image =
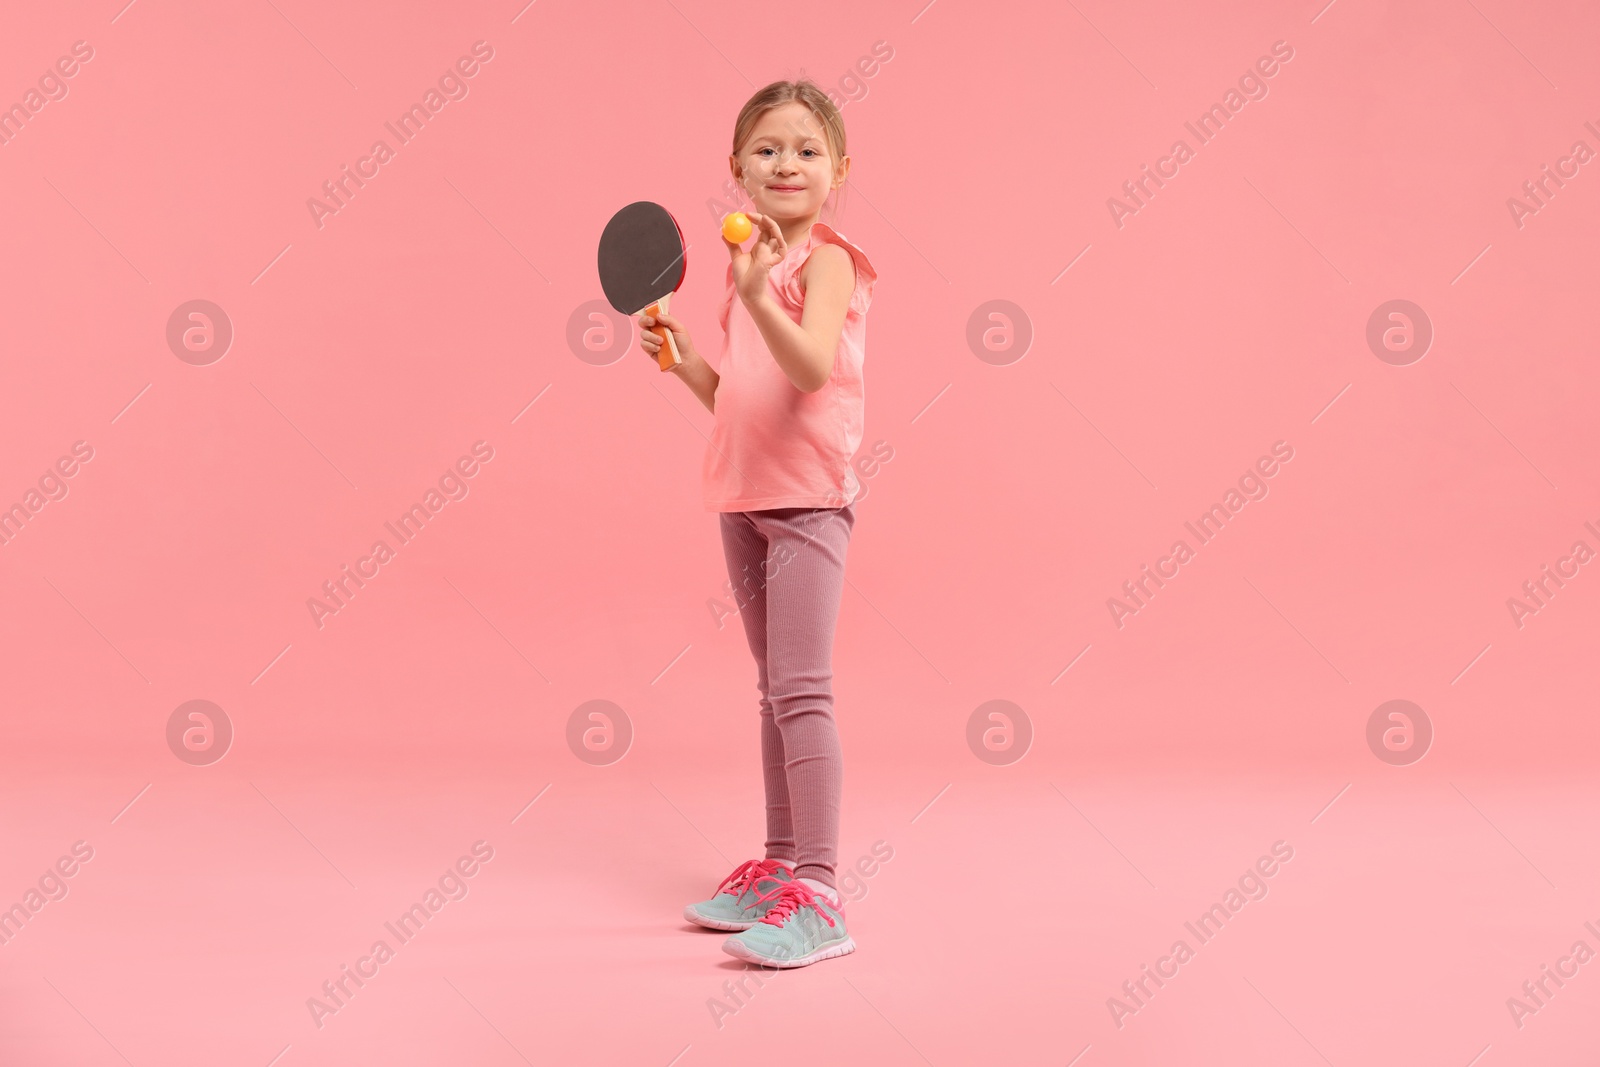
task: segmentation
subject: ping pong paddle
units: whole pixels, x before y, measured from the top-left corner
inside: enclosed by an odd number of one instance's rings
[[[682,285],[686,272],[686,253],[681,230],[673,217],[663,206],[646,200],[627,205],[610,218],[601,236],[598,251],[598,273],[607,300],[617,311],[635,318],[642,314],[657,316],[668,309],[669,297]],[[670,330],[658,322],[651,330],[662,342],[657,361],[664,372],[683,362]]]

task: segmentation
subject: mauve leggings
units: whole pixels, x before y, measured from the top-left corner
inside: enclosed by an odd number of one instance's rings
[[[761,721],[760,731],[767,820],[766,857],[795,862],[797,877],[808,877],[835,888],[842,779],[842,761],[832,695],[832,648],[843,585],[847,546],[855,519],[854,504],[839,508],[789,508],[721,514],[720,526],[729,572],[750,648],[757,665]]]

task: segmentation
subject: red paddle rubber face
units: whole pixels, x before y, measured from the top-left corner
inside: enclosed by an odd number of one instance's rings
[[[686,276],[687,258],[687,246],[684,241],[681,227],[671,213],[667,211],[667,216],[672,222],[677,235],[678,244],[683,250],[680,254],[679,261],[681,265],[678,285],[681,286],[682,280]]]

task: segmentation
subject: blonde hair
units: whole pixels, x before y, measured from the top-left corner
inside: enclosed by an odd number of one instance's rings
[[[802,78],[797,80],[772,82],[755,93],[743,106],[736,119],[731,152],[736,156],[749,140],[757,123],[765,113],[790,103],[801,103],[807,107],[824,131],[832,151],[835,169],[847,152],[846,133],[840,110],[826,92],[808,79]],[[842,185],[834,198],[829,220],[836,219],[843,190]]]

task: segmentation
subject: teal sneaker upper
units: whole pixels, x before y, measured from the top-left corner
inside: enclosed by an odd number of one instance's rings
[[[790,880],[762,895],[761,902],[767,909],[761,921],[734,937],[755,955],[772,961],[801,960],[819,951],[850,940],[842,914],[801,882]]]
[[[713,897],[690,907],[704,917],[729,922],[753,922],[762,918],[777,898],[776,892],[783,884],[793,884],[793,875],[787,867],[777,860],[751,860],[735,869],[719,886]]]

